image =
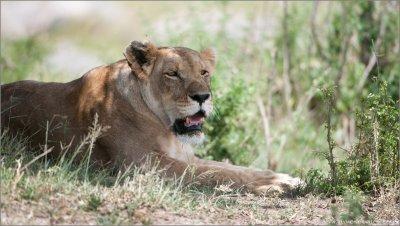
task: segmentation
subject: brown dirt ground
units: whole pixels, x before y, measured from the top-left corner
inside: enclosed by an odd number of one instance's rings
[[[194,211],[187,209],[177,209],[165,207],[153,207],[142,205],[132,210],[128,208],[123,201],[104,201],[97,211],[88,211],[83,208],[84,204],[80,195],[69,195],[57,194],[43,200],[26,200],[11,196],[1,197],[1,224],[8,224],[122,224],[126,223],[159,224],[314,224],[324,224],[335,223],[331,210],[334,205],[338,208],[337,219],[340,219],[340,214],[346,212],[346,203],[340,198],[327,199],[310,195],[298,198],[259,197],[249,194],[241,196],[222,196],[225,203],[235,202],[232,206],[227,205],[199,206],[194,207]],[[388,194],[376,199],[369,198],[364,204],[365,215],[356,221],[356,223],[391,224],[396,225],[400,224],[400,205],[397,195]]]

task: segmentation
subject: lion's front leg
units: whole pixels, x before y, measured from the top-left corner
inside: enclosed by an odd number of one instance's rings
[[[190,182],[194,181],[202,185],[215,186],[219,184],[229,184],[234,188],[241,188],[257,194],[262,194],[281,193],[288,189],[292,188],[299,184],[300,180],[297,178],[290,177],[289,175],[276,173],[272,171],[259,171],[244,167],[231,165],[231,164],[214,161],[199,159],[197,158],[193,161],[189,163],[174,159],[164,155],[159,158],[160,167],[165,168],[167,176],[184,176],[185,181]]]
[[[236,178],[231,178],[231,181],[234,182],[235,187],[242,187],[248,190],[257,194],[274,194],[279,193],[279,194],[292,189],[303,183],[299,178],[295,178],[288,175],[289,174],[276,173],[270,170],[266,170],[264,171],[247,168],[248,167],[236,166],[231,164],[214,161],[199,159],[197,159],[197,165],[202,165],[220,168],[223,174],[230,171],[236,172],[235,174]]]

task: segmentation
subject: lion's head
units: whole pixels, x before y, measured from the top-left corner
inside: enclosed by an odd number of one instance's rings
[[[204,136],[202,131],[202,127],[204,120],[212,111],[212,99],[210,85],[211,74],[215,65],[215,56],[212,50],[208,49],[199,52],[183,47],[157,47],[150,43],[143,43],[134,41],[126,48],[125,55],[134,75],[137,76],[141,87],[142,96],[149,108],[184,142],[195,143],[201,142]]]

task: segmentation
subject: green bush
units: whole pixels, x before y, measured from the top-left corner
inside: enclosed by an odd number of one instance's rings
[[[228,159],[236,164],[247,165],[254,161],[255,156],[243,147],[246,145],[254,146],[256,137],[251,133],[247,133],[246,120],[242,111],[245,109],[245,105],[251,97],[249,88],[245,86],[244,81],[233,81],[228,91],[222,96],[215,99],[215,109],[213,114],[205,126],[206,133],[210,138],[209,142],[207,142],[204,148],[198,152],[201,156],[216,160],[221,160]]]
[[[350,187],[356,188],[363,192],[379,194],[381,189],[394,186],[399,179],[400,165],[399,148],[400,120],[400,110],[390,95],[387,90],[387,83],[377,78],[375,84],[375,92],[371,93],[361,101],[362,105],[357,109],[356,120],[358,131],[358,140],[351,150],[347,151],[342,159],[337,160],[336,155],[330,169],[336,173],[328,175],[323,174],[320,170],[316,169],[309,170],[304,177],[307,184],[305,191],[308,192],[313,191],[319,193],[325,193],[329,195],[342,194]],[[327,152],[323,156],[330,158]],[[326,117],[333,117],[329,115]]]

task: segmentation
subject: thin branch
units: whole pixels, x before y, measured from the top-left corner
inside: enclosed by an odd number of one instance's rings
[[[373,139],[374,144],[372,149],[370,153],[371,157],[370,158],[371,165],[370,163],[371,176],[371,180],[373,183],[373,188],[375,193],[377,193],[377,189],[375,185],[375,183],[379,176],[379,155],[378,151],[379,147],[379,122],[377,121],[376,116],[374,116],[373,129]]]
[[[263,123],[264,132],[264,136],[266,143],[267,147],[270,147],[271,141],[269,117],[267,115],[262,99],[259,97],[257,97],[256,100],[261,116]]]
[[[290,54],[289,50],[288,29],[288,20],[287,22],[288,14],[288,4],[285,0],[283,3],[284,8],[283,25],[283,69],[284,91],[284,97],[287,110],[287,111],[290,117],[291,113],[291,105],[290,101],[291,97],[291,90],[292,90],[290,82]]]
[[[347,54],[350,42],[350,40],[352,36],[352,33],[349,29],[347,25],[344,29],[345,29],[343,40],[341,44],[341,50],[339,58],[339,66],[338,73],[335,80],[335,84],[336,96],[340,96],[340,82],[343,76],[344,70],[345,65],[347,60]],[[349,13],[347,8],[345,6],[345,9],[343,13],[343,21],[346,21],[348,13]]]
[[[319,3],[318,1],[314,1],[312,11],[310,23],[311,31],[312,38],[314,42],[316,47],[317,53],[323,60],[327,62],[329,58],[324,53],[322,49],[322,47],[317,35],[316,30],[316,17],[318,9]]]
[[[335,158],[333,151],[334,151],[335,144],[332,137],[332,119],[333,109],[335,105],[335,102],[333,94],[331,90],[326,90],[324,94],[325,95],[325,99],[327,106],[328,109],[326,122],[327,134],[327,139],[329,150],[328,157],[327,159],[330,166],[331,171],[331,175],[333,182],[333,183],[336,187],[337,181],[337,174]]]
[[[48,149],[44,151],[44,152],[37,156],[28,163],[22,167],[20,171],[22,172],[23,171],[28,168],[28,167],[39,159],[43,157],[43,156],[47,156],[47,154],[49,154],[52,150],[53,152],[53,148],[55,147],[52,147]]]
[[[335,88],[337,92],[337,94],[339,94],[339,90],[340,82],[342,79],[344,71],[344,67],[347,60],[347,56],[348,48],[350,37],[352,35],[348,35],[348,36],[344,41],[342,45],[343,46],[342,49],[339,61],[339,68],[338,73],[336,77],[335,84]]]
[[[264,136],[264,137],[266,144],[266,157],[265,155],[266,163],[266,167],[268,170],[271,166],[272,157],[270,151],[272,139],[271,137],[270,128],[269,118],[267,115],[262,99],[259,97],[257,97],[256,100],[261,116],[263,124]]]
[[[371,57],[370,55],[369,61],[365,69],[364,70],[363,75],[360,81],[357,86],[357,92],[361,92],[372,70],[377,63],[378,62],[378,58],[375,51],[379,51],[383,38],[385,35],[386,31],[386,27],[385,20],[384,16],[386,12],[386,7],[384,7],[384,9],[380,11],[379,16],[380,20],[380,24],[378,36],[375,43],[374,47],[371,52]]]

